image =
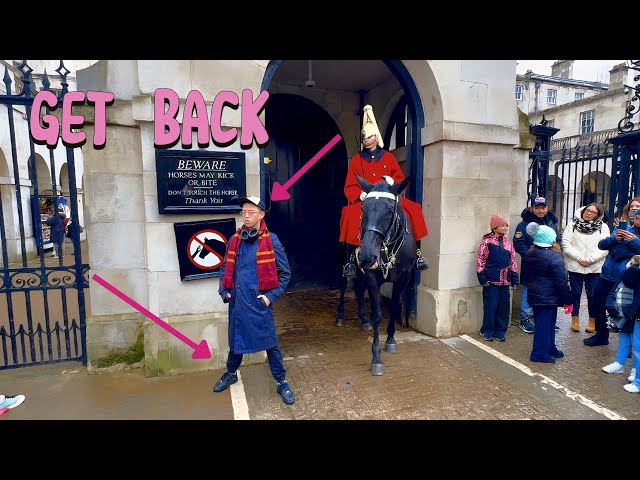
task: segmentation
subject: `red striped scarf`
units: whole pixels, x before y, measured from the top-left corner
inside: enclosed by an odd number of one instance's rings
[[[263,218],[260,224],[258,235],[258,247],[256,256],[258,283],[258,290],[268,290],[278,287],[278,278],[276,270],[276,261],[273,246],[268,229]],[[233,276],[236,260],[236,256],[241,240],[240,233],[243,227],[241,227],[236,232],[231,239],[227,254],[226,263],[226,267],[222,284],[223,288],[232,289],[234,286]]]

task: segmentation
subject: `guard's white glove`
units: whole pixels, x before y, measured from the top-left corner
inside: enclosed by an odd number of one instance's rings
[[[363,191],[361,191],[361,193],[359,197],[361,201],[365,201],[363,200],[365,199],[367,195],[368,194]]]
[[[395,181],[389,176],[383,175],[382,177],[390,186],[394,185]]]

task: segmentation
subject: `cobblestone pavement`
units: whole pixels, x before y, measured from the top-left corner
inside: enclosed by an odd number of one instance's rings
[[[570,332],[570,316],[560,313],[557,343],[567,356],[553,364],[541,364],[528,361],[533,337],[510,325],[505,343],[483,341],[477,332],[446,339],[436,339],[402,327],[397,328],[398,353],[381,352],[387,373],[383,376],[370,375],[372,332],[359,329],[354,296],[348,293],[345,306],[346,326],[334,326],[339,293],[335,290],[287,292],[275,305],[275,316],[289,382],[296,392],[296,404],[285,406],[278,396],[267,363],[240,367],[241,381],[222,393],[212,394],[211,387],[223,370],[162,377],[144,378],[143,369],[90,375],[80,366],[65,364],[0,371],[0,394],[24,393],[28,398],[22,406],[3,415],[0,420],[23,419],[204,419],[229,420],[233,418],[322,420],[335,419],[438,419],[442,420],[555,419],[640,419],[640,395],[623,391],[627,375],[605,374],[600,367],[613,361],[617,346],[617,334],[611,334],[609,346],[587,347],[581,341],[590,334]],[[381,332],[382,343],[386,338],[387,315],[385,311]],[[587,323],[585,305],[582,323],[582,330]]]
[[[346,323],[343,328],[334,325],[338,295],[336,291],[306,291],[286,294],[278,303],[276,314],[280,343],[288,372],[287,377],[297,396],[296,404],[286,407],[273,392],[274,388],[267,365],[241,367],[250,415],[254,419],[594,419],[618,418],[640,419],[640,396],[623,390],[627,375],[605,374],[600,368],[613,361],[617,347],[617,336],[611,333],[609,346],[587,347],[581,341],[591,334],[570,331],[570,316],[560,313],[557,343],[567,356],[553,364],[541,364],[528,361],[534,335],[524,333],[514,325],[510,326],[504,343],[483,341],[477,332],[465,336],[438,340],[402,327],[397,329],[398,354],[381,352],[386,368],[385,376],[374,376],[369,373],[372,333],[360,329],[353,294],[347,298],[345,308]],[[382,343],[386,338],[386,311],[381,330]],[[484,349],[509,357],[501,360]],[[585,304],[585,318],[581,320],[582,331],[587,322]]]

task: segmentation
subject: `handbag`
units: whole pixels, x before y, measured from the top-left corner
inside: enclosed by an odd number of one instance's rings
[[[608,318],[606,323],[607,329],[613,332],[620,332],[626,322],[626,317],[623,316],[611,317],[607,311],[606,317]]]

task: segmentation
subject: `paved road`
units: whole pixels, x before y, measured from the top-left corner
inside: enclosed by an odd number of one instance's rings
[[[484,342],[477,333],[446,339],[435,339],[406,328],[397,329],[398,354],[383,353],[387,374],[374,377],[368,372],[371,356],[371,333],[359,329],[354,298],[349,296],[346,307],[347,321],[345,327],[335,327],[334,320],[337,291],[288,292],[276,305],[277,325],[289,380],[297,395],[296,405],[285,406],[275,392],[275,385],[266,363],[240,367],[241,381],[223,393],[213,394],[210,388],[223,371],[212,371],[162,377],[145,378],[142,369],[88,375],[81,365],[69,363],[4,371],[0,373],[0,394],[22,393],[28,397],[24,404],[0,417],[0,421],[27,419],[195,419],[228,420],[245,418],[267,420],[389,419],[492,420],[530,419],[583,419],[587,420],[640,419],[640,395],[623,391],[627,375],[604,374],[600,368],[614,359],[618,338],[612,333],[610,346],[586,347],[581,341],[589,334],[570,332],[570,316],[559,314],[558,344],[567,356],[554,364],[539,364],[528,361],[533,336],[524,333],[514,326],[509,328],[506,342]],[[386,320],[381,338],[386,338]]]

